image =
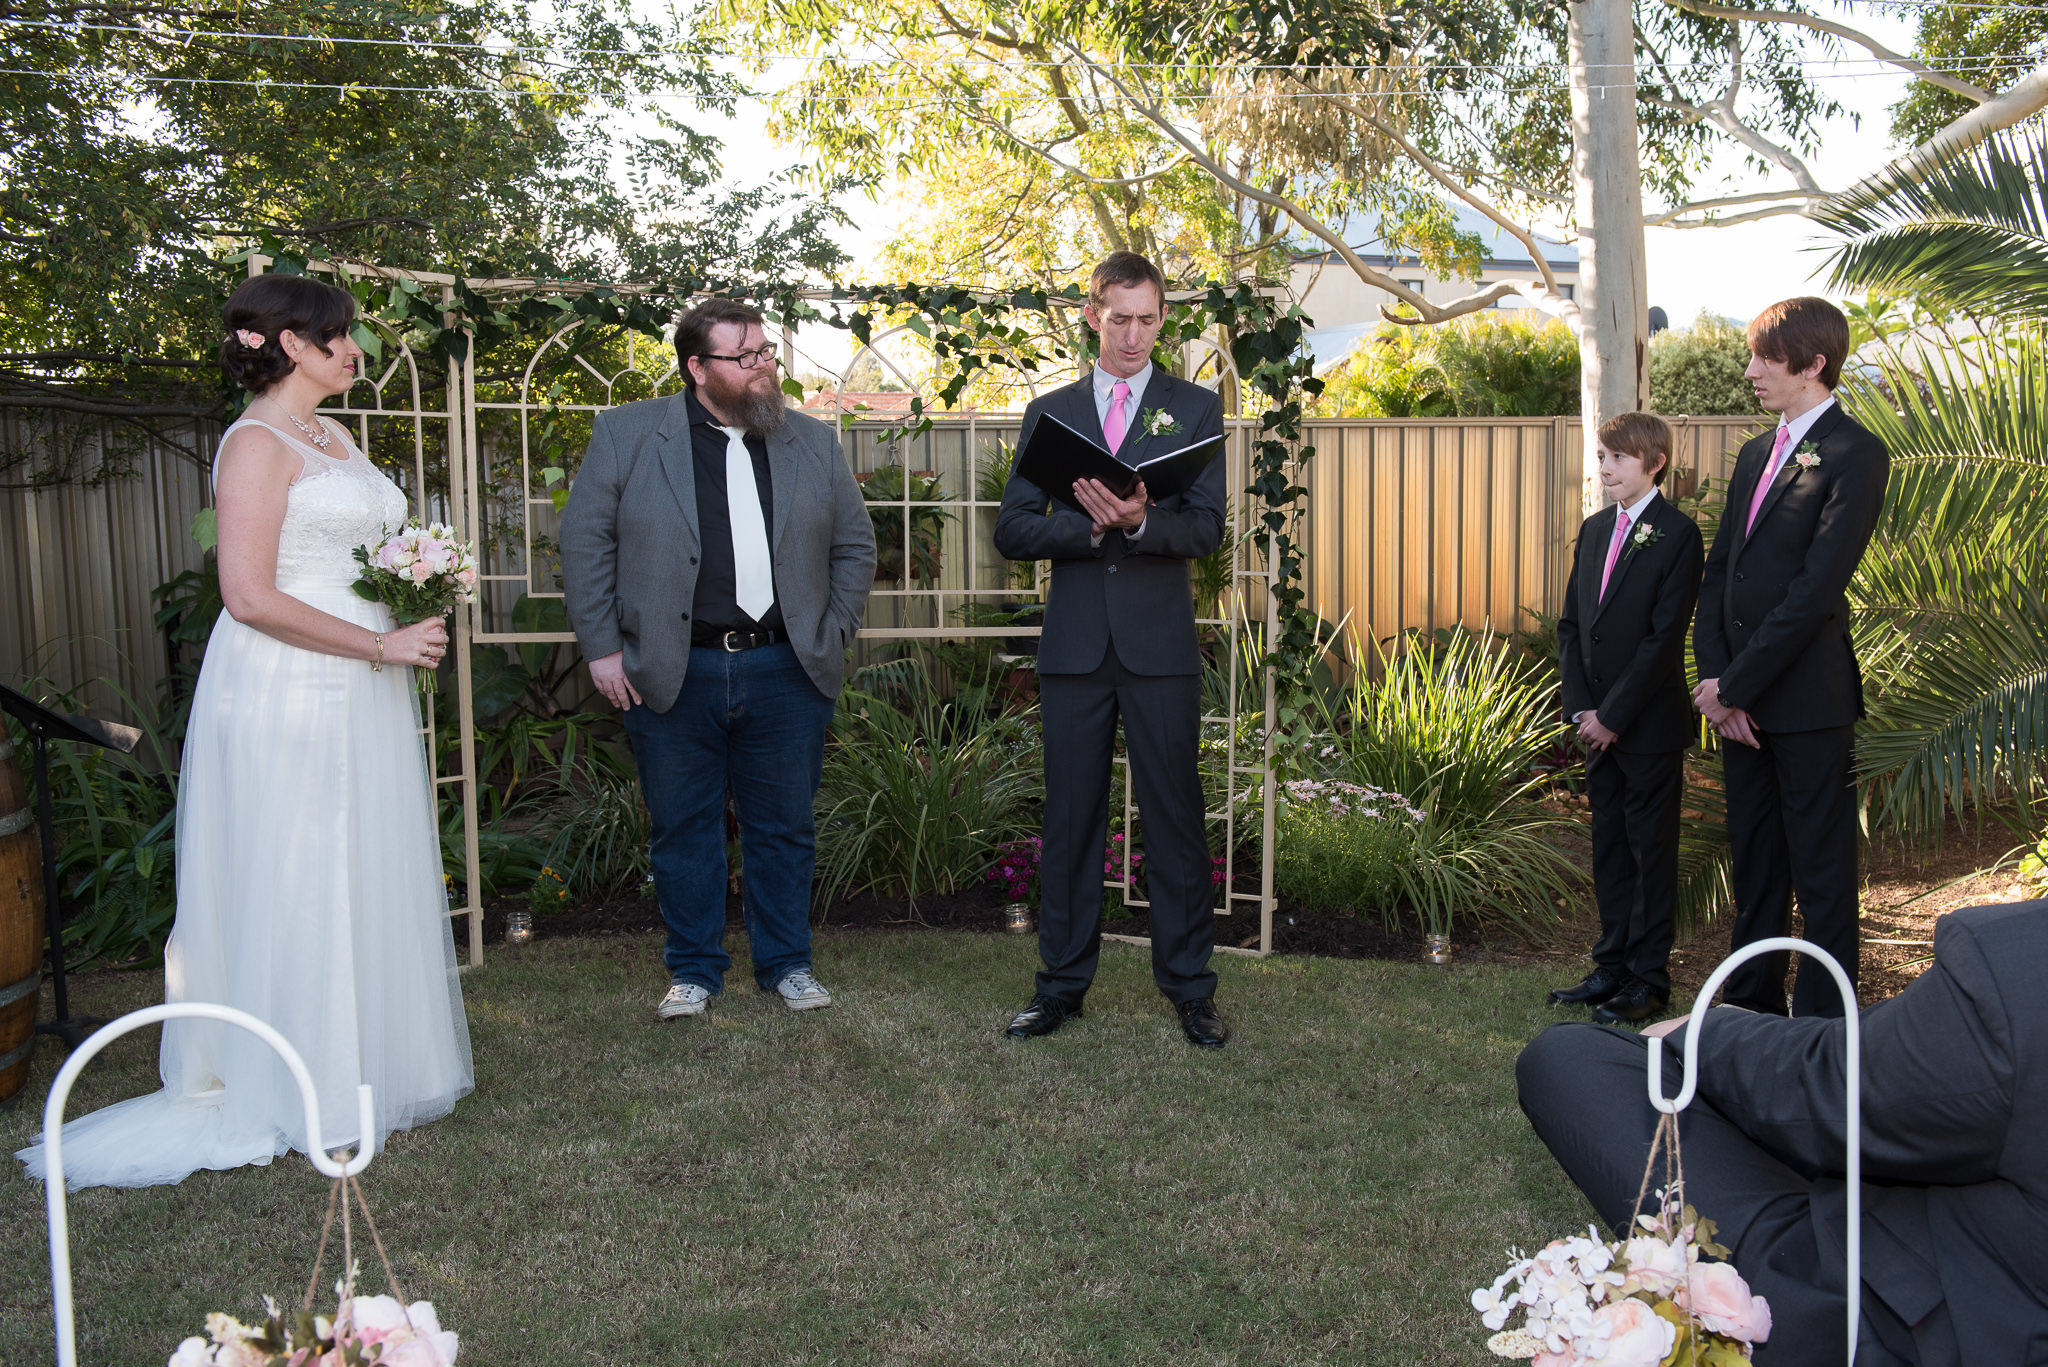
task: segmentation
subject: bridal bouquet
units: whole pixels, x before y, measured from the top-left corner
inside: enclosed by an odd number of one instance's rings
[[[456,606],[474,602],[478,577],[474,545],[456,539],[453,527],[438,523],[424,525],[414,518],[396,533],[387,533],[380,543],[356,547],[353,557],[365,568],[352,587],[360,597],[385,604],[400,623],[414,623],[445,614]],[[415,677],[421,693],[436,692],[436,676],[432,670],[417,670]]]
[[[1554,1241],[1532,1256],[1510,1253],[1516,1260],[1492,1285],[1472,1292],[1471,1303],[1493,1335],[1486,1345],[1496,1357],[1532,1360],[1542,1367],[1747,1367],[1754,1344],[1768,1339],[1772,1323],[1767,1301],[1752,1292],[1730,1262],[1703,1262],[1702,1254],[1725,1260],[1729,1250],[1714,1242],[1715,1224],[1660,1192],[1660,1213],[1638,1216],[1639,1231],[1624,1241],[1602,1242],[1590,1227],[1587,1236]],[[1507,1330],[1508,1320],[1525,1310],[1522,1326]]]
[[[266,1297],[266,1321],[255,1329],[219,1312],[206,1317],[207,1338],[195,1336],[183,1340],[166,1367],[369,1367],[453,1367],[457,1357],[457,1334],[440,1329],[433,1304],[421,1300],[405,1306],[390,1296],[342,1296],[334,1320],[305,1311],[288,1314]]]

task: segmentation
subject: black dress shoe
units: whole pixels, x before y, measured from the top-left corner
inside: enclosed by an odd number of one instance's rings
[[[1070,1019],[1078,1019],[1083,1014],[1080,1005],[1043,994],[1035,994],[1028,1005],[1014,1017],[1006,1029],[1006,1035],[1017,1038],[1029,1038],[1050,1034]]]
[[[1547,1000],[1551,1005],[1598,1005],[1613,997],[1623,989],[1627,981],[1625,975],[1605,966],[1598,966],[1576,986],[1550,991]]]
[[[1669,995],[1638,979],[1631,978],[1623,988],[1593,1012],[1593,1019],[1599,1022],[1610,1024],[1638,1024],[1663,1011],[1668,1004]]]
[[[1223,1048],[1229,1037],[1229,1029],[1216,1009],[1212,998],[1205,997],[1177,1003],[1176,1008],[1184,1034],[1191,1043],[1199,1047],[1215,1049]]]

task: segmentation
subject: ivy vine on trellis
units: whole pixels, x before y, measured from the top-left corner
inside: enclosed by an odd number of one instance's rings
[[[451,285],[424,284],[401,273],[372,270],[348,280],[362,311],[407,336],[416,351],[459,363],[533,335],[548,337],[576,321],[626,328],[665,341],[675,316],[692,298],[713,295],[755,302],[777,324],[817,323],[844,329],[864,345],[898,322],[924,339],[948,377],[935,396],[945,408],[957,402],[979,373],[999,367],[1026,373],[1070,357],[1066,350],[1015,324],[1015,315],[1079,307],[1087,301],[1079,287],[991,292],[915,284],[843,287],[829,293],[691,277],[644,287],[529,286],[485,288],[459,275]],[[1307,737],[1309,682],[1321,654],[1315,618],[1305,610],[1301,554],[1296,529],[1306,491],[1292,476],[1314,451],[1302,443],[1303,397],[1322,391],[1301,342],[1309,321],[1297,307],[1247,282],[1175,291],[1159,338],[1164,349],[1205,339],[1218,327],[1228,336],[1231,359],[1243,384],[1267,404],[1252,448],[1250,494],[1259,502],[1253,544],[1272,557],[1279,629],[1264,652],[1277,677],[1276,764],[1285,770]],[[910,417],[892,436],[913,435],[932,426],[923,399],[913,394]],[[310,263],[266,242],[272,270],[302,274]],[[376,359],[382,343],[369,328],[359,326],[355,338]]]

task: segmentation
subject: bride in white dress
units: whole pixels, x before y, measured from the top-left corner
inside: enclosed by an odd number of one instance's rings
[[[410,666],[434,667],[448,646],[440,619],[405,626],[349,588],[360,572],[351,550],[404,523],[406,498],[315,405],[350,386],[360,351],[348,337],[355,306],[347,292],[305,277],[267,275],[244,282],[227,305],[223,369],[259,397],[221,439],[215,474],[222,613],[207,645],[183,750],[176,832],[177,918],[165,952],[165,1000],[227,1003],[271,1023],[301,1052],[318,1089],[322,1143],[334,1148],[359,1142],[356,1085],[372,1084],[378,1145],[388,1133],[444,1116],[474,1083],[443,882],[437,825]],[[194,1170],[258,1164],[307,1145],[300,1096],[283,1062],[254,1036],[219,1022],[167,1022],[159,1055],[163,1091],[113,1105],[64,1126],[67,1186],[142,1186],[178,1182]],[[34,1177],[44,1176],[41,1145],[19,1152]]]

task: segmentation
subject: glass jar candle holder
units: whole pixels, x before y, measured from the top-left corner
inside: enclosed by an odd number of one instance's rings
[[[1444,933],[1431,933],[1426,936],[1423,957],[1425,962],[1438,965],[1449,964],[1452,959],[1452,947],[1450,934]]]
[[[522,909],[507,911],[505,927],[505,943],[509,946],[522,946],[531,943],[534,937],[534,933],[531,909]]]
[[[1006,904],[1003,909],[1005,931],[1014,934],[1024,934],[1031,933],[1035,927],[1030,905],[1025,902],[1019,901]]]

